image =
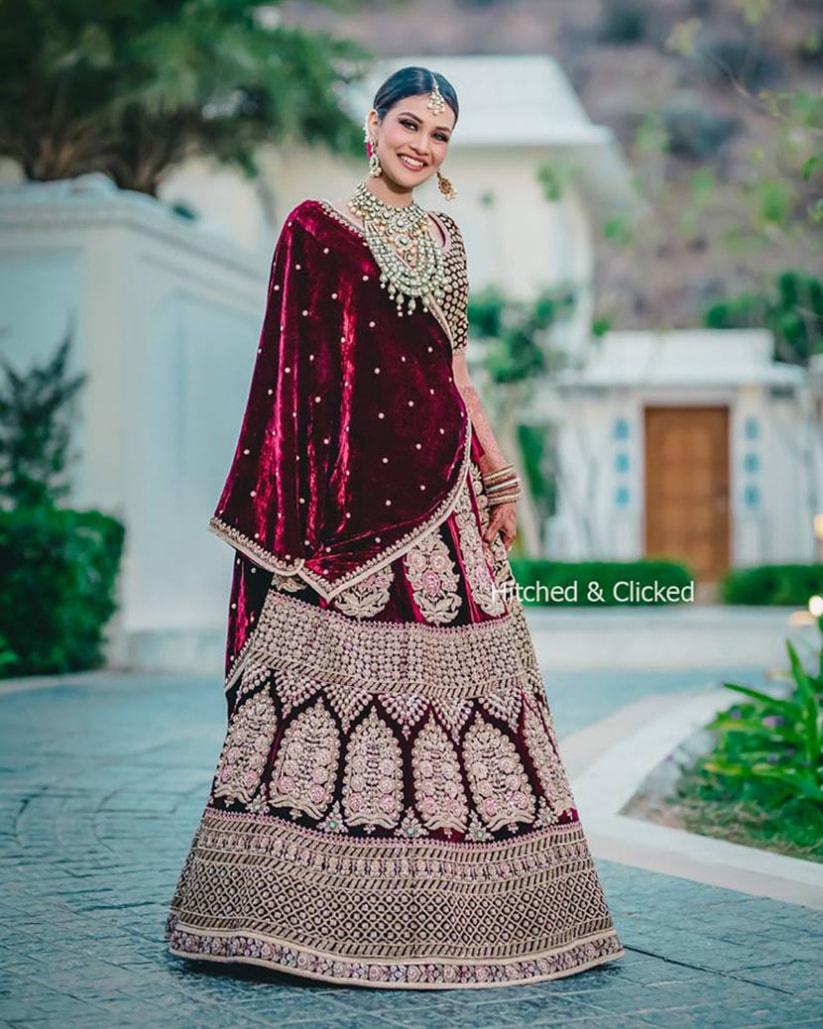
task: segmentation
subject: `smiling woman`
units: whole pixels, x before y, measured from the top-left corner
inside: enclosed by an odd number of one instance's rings
[[[425,212],[412,197],[412,187],[442,165],[458,106],[446,79],[411,67],[380,88],[368,183],[359,182],[345,205],[306,199],[287,215],[272,261],[267,304],[241,436],[209,528],[236,550],[225,663],[228,728],[202,818],[172,897],[166,929],[170,951],[180,957],[255,964],[333,983],[401,989],[475,988],[527,983],[571,975],[623,954],[562,766],[553,720],[507,556],[515,531],[518,480],[497,446],[467,372],[466,256],[458,223],[445,212]],[[407,166],[409,156],[424,161],[421,171]]]

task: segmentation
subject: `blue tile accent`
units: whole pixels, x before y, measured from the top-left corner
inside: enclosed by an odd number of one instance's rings
[[[615,455],[615,470],[618,472],[627,472],[629,468],[629,455],[624,452],[620,452]]]
[[[753,508],[759,506],[760,496],[760,492],[758,487],[754,485],[747,485],[744,491],[744,499],[747,506]]]
[[[615,502],[617,506],[625,507],[629,501],[630,493],[628,487],[624,486],[619,486],[615,491]]]
[[[627,418],[619,417],[614,420],[613,427],[613,437],[616,439],[626,439],[629,435],[629,424]]]
[[[748,472],[758,472],[760,465],[759,456],[753,452],[747,452],[744,457],[744,469]]]
[[[746,439],[754,439],[758,438],[759,432],[759,423],[757,418],[753,416],[746,416],[744,431]]]

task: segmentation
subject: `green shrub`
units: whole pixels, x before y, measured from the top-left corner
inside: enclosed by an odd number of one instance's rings
[[[652,561],[612,562],[607,561],[565,562],[543,559],[510,558],[513,575],[522,588],[539,586],[540,593],[534,588],[523,595],[524,606],[645,606],[675,602],[671,601],[617,600],[612,592],[615,583],[627,581],[643,586],[658,583],[663,590],[668,586],[683,588],[694,579],[686,565],[668,561]],[[576,583],[577,601],[545,600],[540,594],[557,586],[574,588]],[[588,585],[592,581],[602,586],[603,601],[589,600]]]
[[[810,596],[823,593],[823,564],[777,564],[733,569],[727,573],[720,585],[720,593],[723,603],[764,606],[769,605],[795,605],[806,606]]]
[[[0,567],[3,571],[0,595],[0,677],[62,673],[98,667],[104,662],[102,629],[116,609],[115,589],[125,534],[124,524],[95,510],[81,511],[42,504],[35,507],[0,511]]]
[[[667,137],[667,148],[670,153],[690,160],[702,160],[715,154],[733,137],[740,127],[740,121],[734,117],[717,114],[703,107],[689,103],[676,103],[660,110]]]
[[[701,763],[706,772],[730,778],[745,787],[746,796],[757,800],[768,808],[791,802],[806,804],[819,811],[823,811],[823,670],[823,649],[818,653],[818,667],[812,674],[806,671],[791,641],[787,639],[786,646],[790,658],[793,689],[787,697],[777,697],[739,684],[724,682],[724,686],[748,698],[747,702],[719,713],[707,728],[720,733],[716,751]],[[817,622],[823,630],[823,619]]]
[[[599,34],[601,41],[607,43],[623,45],[636,43],[642,41],[646,36],[648,24],[648,9],[647,4],[633,0],[619,0],[607,4],[605,8]]]

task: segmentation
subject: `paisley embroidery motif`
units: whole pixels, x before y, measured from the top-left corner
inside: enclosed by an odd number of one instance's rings
[[[331,800],[339,762],[340,743],[334,719],[319,698],[313,706],[300,714],[285,730],[276,760],[270,790],[270,803],[274,806],[290,806],[294,811],[303,812],[316,819],[320,818]]]
[[[532,823],[534,818],[535,802],[525,771],[512,741],[478,713],[464,740],[463,751],[468,780],[477,809],[489,829],[494,831],[506,824],[511,830],[517,822]]]
[[[335,607],[345,614],[355,618],[370,618],[380,612],[388,603],[391,585],[394,579],[394,573],[390,565],[374,572],[365,579],[339,593],[332,602]]]
[[[486,553],[473,508],[469,483],[467,478],[458,496],[454,511],[458,534],[460,550],[473,598],[481,609],[489,615],[503,614],[507,610],[503,597],[498,589],[495,577],[487,562]]]
[[[372,709],[367,718],[353,730],[347,749],[343,791],[343,808],[346,821],[349,825],[380,826],[392,828],[397,824],[402,809],[403,787],[402,758],[399,744],[388,724]]]
[[[272,697],[268,691],[262,691],[249,699],[235,712],[219,759],[212,792],[214,798],[221,797],[233,801],[249,802],[259,787],[276,728],[276,715]]]
[[[458,756],[452,743],[442,728],[430,717],[417,736],[412,749],[412,761],[416,807],[428,830],[442,829],[465,831],[468,812]]]
[[[527,747],[538,776],[542,790],[553,812],[557,817],[570,808],[574,803],[569,783],[560,761],[538,715],[529,704],[524,704],[524,732]]]
[[[448,547],[441,535],[439,527],[424,535],[403,557],[405,570],[417,604],[426,620],[436,624],[445,624],[454,620],[460,608],[462,600],[458,591],[459,576],[451,559]]]

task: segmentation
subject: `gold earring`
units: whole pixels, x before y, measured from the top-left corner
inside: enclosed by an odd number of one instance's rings
[[[383,173],[376,150],[377,141],[369,135],[368,118],[364,121],[364,139],[369,157],[369,176],[376,177]]]
[[[371,149],[369,159],[369,172],[370,176],[375,177],[379,176],[382,172],[382,168],[377,153],[376,147],[377,141],[373,139],[370,142]]]
[[[449,179],[442,175],[438,169],[437,173],[438,183],[438,188],[447,200],[451,201],[457,196],[457,192]]]

